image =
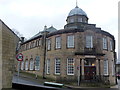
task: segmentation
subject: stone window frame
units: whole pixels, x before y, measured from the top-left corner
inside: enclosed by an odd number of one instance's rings
[[[104,50],[107,50],[108,49],[108,45],[106,44],[108,44],[107,39],[107,37],[103,37],[102,39],[103,43],[102,42],[103,46],[102,44]]]
[[[75,62],[74,58],[67,58],[67,75],[74,75],[75,71],[75,65],[74,67]],[[72,60],[72,61],[71,62],[71,60]],[[73,71],[70,71],[71,70]]]
[[[28,71],[29,69],[29,62],[27,58],[25,61],[25,70]],[[27,70],[26,67],[26,61],[27,63]]]
[[[67,48],[75,48],[75,35],[73,34],[69,34],[71,35],[67,35],[67,44],[66,42],[67,46],[66,44]],[[68,37],[70,37],[73,36],[73,43],[72,41],[73,45],[71,46],[70,47],[71,38],[69,41]]]
[[[60,75],[61,69],[60,70],[61,66],[61,62],[60,58],[56,58],[55,61],[55,74]]]
[[[40,56],[36,56],[35,61],[35,69],[36,71],[40,70]],[[37,60],[39,61],[36,61]]]
[[[55,49],[61,49],[62,41],[62,37],[60,36],[56,36],[55,39]],[[57,38],[58,39],[59,37],[60,41],[58,42]]]
[[[78,22],[83,22],[83,18],[82,17],[78,17]]]
[[[34,65],[35,67],[34,63],[34,59],[32,58],[30,58],[29,65],[30,63],[29,70],[32,71],[34,70]]]
[[[93,35],[86,35],[85,40],[86,44],[85,47],[88,48],[93,48]],[[89,41],[89,42],[88,43],[88,41]]]
[[[21,68],[19,69],[24,70],[25,69],[24,66],[25,62],[23,60],[21,63]]]
[[[49,39],[51,38],[47,39],[47,49],[48,51],[51,50],[51,39]]]
[[[115,64],[113,59],[112,61],[112,76],[116,75],[115,74]]]
[[[46,70],[46,74],[50,74],[50,59],[47,59],[47,63]]]
[[[109,74],[109,63],[107,59],[103,61],[105,62],[103,63],[104,67],[103,66],[104,70],[103,68],[104,76],[108,76]]]
[[[113,51],[113,42],[114,41],[110,40],[110,51]]]

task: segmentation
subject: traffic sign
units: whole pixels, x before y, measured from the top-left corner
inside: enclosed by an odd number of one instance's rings
[[[23,61],[23,55],[24,54],[20,53],[18,55],[17,53],[16,59],[19,61]]]

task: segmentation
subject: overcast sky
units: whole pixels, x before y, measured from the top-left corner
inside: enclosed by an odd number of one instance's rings
[[[66,19],[71,9],[75,8],[76,4],[76,0],[0,0],[0,19],[4,22],[12,29],[14,28],[15,29],[19,31],[22,35],[28,39],[29,38],[33,36],[40,31],[42,31],[45,25],[47,25],[47,27],[50,27],[52,25],[57,29],[63,29],[65,24],[66,24]],[[97,27],[101,27],[103,31],[104,30],[110,32],[113,36],[114,34],[116,41],[118,38],[118,1],[120,0],[78,0],[78,6],[84,10],[86,12],[89,19],[89,23],[94,24],[96,24]]]

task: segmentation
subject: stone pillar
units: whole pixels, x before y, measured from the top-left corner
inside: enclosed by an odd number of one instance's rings
[[[84,79],[84,60],[83,58],[81,63],[82,71],[82,79]]]
[[[99,63],[97,58],[96,60],[96,74],[98,77],[99,73]]]

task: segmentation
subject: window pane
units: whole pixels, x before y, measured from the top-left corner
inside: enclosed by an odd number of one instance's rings
[[[34,68],[34,63],[33,59],[30,59],[30,70],[33,70]]]
[[[67,60],[67,74],[70,75],[74,75],[74,59],[70,58],[68,59]]]
[[[112,45],[112,40],[110,40],[110,50],[112,51],[113,46]]]
[[[105,38],[103,38],[103,49],[107,49],[107,39]]]
[[[67,47],[70,48],[74,48],[74,35],[69,35],[71,36],[67,36]]]
[[[61,37],[56,37],[56,48],[61,48]]]
[[[47,49],[50,50],[51,48],[51,40],[49,38],[47,44]]]
[[[26,60],[25,65],[25,70],[28,70],[28,66],[29,64],[28,60]]]
[[[48,58],[47,63],[47,74],[50,74],[50,60]]]
[[[21,70],[24,70],[24,61],[22,61],[21,64]]]
[[[55,74],[60,74],[60,59],[55,59]]]
[[[104,60],[104,75],[108,75],[108,60]]]
[[[38,56],[36,56],[35,63],[35,70],[40,70],[40,57]]]
[[[92,36],[86,36],[86,48],[93,48],[93,41]]]

